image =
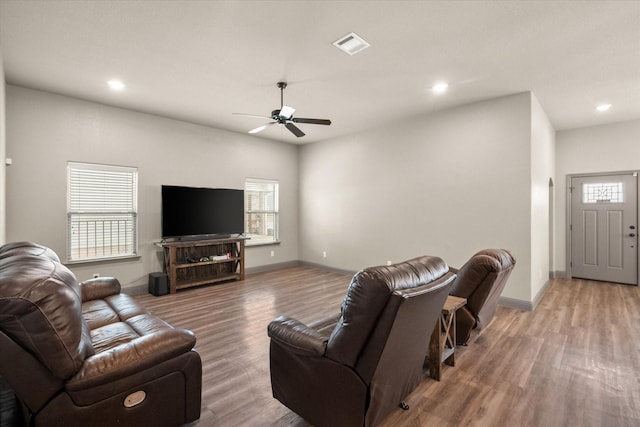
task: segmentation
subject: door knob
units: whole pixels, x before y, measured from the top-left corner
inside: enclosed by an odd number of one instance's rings
[[[637,235],[635,233],[631,233],[630,232],[629,237],[634,237]]]
[[[632,224],[629,228],[633,230],[633,229],[637,228],[633,225]]]

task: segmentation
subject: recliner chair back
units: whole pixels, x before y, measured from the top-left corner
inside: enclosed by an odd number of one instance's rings
[[[457,340],[459,344],[466,344],[473,328],[483,329],[490,323],[494,316],[498,304],[499,298],[516,263],[515,257],[507,250],[501,249],[485,249],[474,254],[457,272],[457,277],[449,294],[467,299],[467,303],[457,314]]]
[[[22,241],[24,242],[13,242],[4,244],[0,248],[0,259],[11,256],[15,256],[25,254],[44,257],[45,258],[55,262],[61,262],[57,254],[52,249],[36,243]]]
[[[396,265],[374,267],[363,270],[354,275],[342,304],[341,315],[327,343],[326,356],[347,365],[353,366],[365,380],[369,380],[377,363],[401,303],[411,295],[406,291],[430,284],[436,279],[446,274],[448,270],[447,264],[435,257],[423,257],[414,259]]]
[[[79,285],[75,277],[65,266],[49,259],[20,250],[19,255],[2,257],[0,264],[0,328],[33,355],[57,377],[63,380],[69,378],[78,371],[85,359],[94,353],[87,324],[82,317],[81,309],[82,303]]]
[[[415,389],[423,378],[423,369],[425,357],[428,352],[429,338],[437,324],[442,308],[447,297],[450,282],[433,286],[425,285],[412,289],[396,291],[391,296],[385,312],[390,314],[395,312],[392,324],[371,380],[370,392],[371,400],[369,409],[367,413],[365,425],[370,426],[377,425]],[[356,369],[362,373],[366,354],[364,354]],[[365,350],[377,347],[372,342]],[[448,273],[452,279],[454,274]],[[380,322],[381,326],[387,322]]]

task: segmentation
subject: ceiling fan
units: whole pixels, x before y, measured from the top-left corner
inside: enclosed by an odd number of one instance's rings
[[[278,82],[277,85],[281,92],[281,104],[280,109],[274,110],[272,111],[270,116],[266,116],[238,113],[232,113],[238,115],[270,119],[273,121],[247,131],[252,134],[258,133],[276,124],[283,125],[297,137],[302,137],[306,134],[293,123],[315,124],[322,125],[330,125],[332,121],[325,119],[299,118],[293,116],[295,109],[291,107],[284,105],[283,100],[283,91],[287,86],[287,82]]]

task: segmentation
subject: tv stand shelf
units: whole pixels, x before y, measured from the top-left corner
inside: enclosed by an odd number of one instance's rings
[[[170,292],[174,294],[177,290],[197,286],[235,280],[244,280],[244,256],[245,238],[225,238],[217,239],[167,242],[163,243],[165,259],[165,269],[168,276]],[[204,261],[200,259],[226,255],[228,258]]]

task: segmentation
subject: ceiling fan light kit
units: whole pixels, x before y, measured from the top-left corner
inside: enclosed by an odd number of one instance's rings
[[[295,108],[284,105],[283,98],[283,91],[287,86],[287,82],[278,82],[277,85],[281,92],[281,100],[280,109],[274,110],[272,111],[270,116],[264,116],[240,113],[234,113],[232,114],[254,117],[265,118],[273,120],[273,121],[250,130],[247,132],[253,134],[258,133],[270,127],[275,124],[283,125],[292,133],[297,137],[302,137],[306,134],[293,123],[298,123],[324,125],[330,125],[331,121],[327,119],[299,118],[294,117]]]

